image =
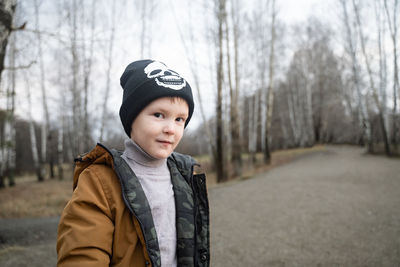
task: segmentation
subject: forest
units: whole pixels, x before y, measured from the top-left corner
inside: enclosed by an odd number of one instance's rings
[[[211,158],[218,182],[241,176],[244,166],[260,163],[256,156],[261,153],[263,165],[271,162],[271,152],[275,150],[313,146],[319,144],[350,144],[364,147],[366,152],[383,154],[389,157],[399,156],[400,129],[400,94],[398,56],[399,0],[333,0],[320,3],[325,8],[317,9],[301,21],[290,22],[283,16],[287,3],[280,0],[216,0],[210,1],[96,0],[1,0],[0,8],[0,188],[15,184],[15,176],[28,172],[35,173],[38,182],[50,178],[64,179],[63,164],[72,164],[76,156],[88,151],[98,142],[120,149],[125,137],[118,115],[122,92],[118,80],[128,62],[142,58],[154,58],[174,66],[190,83],[194,92],[196,105],[193,126],[188,128],[178,151],[195,155],[205,155]],[[323,15],[320,10],[330,10]]]

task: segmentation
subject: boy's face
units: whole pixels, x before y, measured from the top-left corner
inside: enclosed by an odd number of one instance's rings
[[[162,97],[153,101],[144,108],[135,119],[132,124],[131,131],[131,139],[139,145],[142,149],[155,158],[160,159],[167,158],[174,150],[182,138],[184,130],[185,122],[188,117],[189,108],[187,103],[184,99],[167,97]]]

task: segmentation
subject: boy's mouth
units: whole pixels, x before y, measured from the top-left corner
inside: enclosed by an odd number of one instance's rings
[[[157,142],[164,144],[171,144],[172,146],[173,142],[172,141],[164,140],[157,140]]]

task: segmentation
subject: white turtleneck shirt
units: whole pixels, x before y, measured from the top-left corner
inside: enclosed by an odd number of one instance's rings
[[[176,235],[176,218],[174,194],[171,181],[170,173],[167,164],[167,159],[156,159],[143,150],[140,146],[130,139],[125,140],[125,149],[122,156],[136,175],[143,189],[150,206],[152,215],[156,230],[161,256],[161,266],[177,266],[176,248],[177,244]]]

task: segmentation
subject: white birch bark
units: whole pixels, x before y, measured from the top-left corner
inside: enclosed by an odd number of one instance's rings
[[[388,121],[387,102],[387,59],[386,61],[387,55],[384,42],[385,38],[386,40],[385,33],[385,23],[384,19],[381,14],[384,8],[379,1],[374,1],[375,7],[375,13],[377,28],[378,53],[379,55],[379,72],[378,97],[382,107],[382,111],[383,121],[384,126],[387,130],[388,133],[390,133],[389,125]]]
[[[151,57],[151,53],[152,49],[151,25],[153,18],[153,13],[155,9],[153,0],[140,0],[141,23],[140,44],[140,54],[141,58]]]
[[[94,40],[96,17],[96,0],[92,0],[90,8],[90,38],[89,42],[88,55],[87,54],[86,42],[83,42],[82,48],[82,52],[84,60],[83,67],[83,120],[83,134],[84,138],[83,143],[84,151],[89,151],[91,143],[89,124],[88,105],[90,80],[92,72],[92,66],[94,50]],[[82,21],[85,22],[85,9],[82,12]],[[82,31],[81,35],[85,37],[84,28],[85,27],[81,27]],[[83,0],[81,3],[82,9],[85,6]]]
[[[201,72],[199,68],[198,57],[196,51],[196,43],[194,33],[195,33],[195,29],[192,24],[192,20],[188,21],[186,34],[184,34],[182,29],[180,26],[180,22],[177,17],[174,6],[173,1],[171,1],[175,23],[176,23],[181,41],[183,45],[190,70],[194,82],[194,86],[197,92],[197,106],[199,107],[202,120],[202,124],[205,130],[206,136],[208,140],[207,144],[209,146],[208,150],[211,151],[212,155],[215,155],[216,151],[215,145],[213,139],[214,137],[211,130],[210,124],[206,117],[203,102],[202,91],[202,87],[200,83],[200,78],[199,76]],[[192,6],[190,3],[187,8],[188,8],[189,16],[191,19]]]
[[[70,33],[71,41],[70,39],[71,46],[70,50],[72,58],[71,66],[72,76],[71,92],[72,96],[72,128],[73,134],[71,133],[69,137],[72,148],[72,152],[74,156],[81,153],[81,140],[82,136],[81,123],[82,116],[81,115],[81,96],[78,83],[79,75],[80,64],[79,59],[79,54],[77,42],[78,37],[77,8],[77,0],[72,0],[72,7],[69,11],[70,15]]]
[[[370,59],[367,54],[366,49],[366,41],[361,25],[361,21],[359,11],[359,9],[354,0],[352,0],[353,8],[355,14],[358,33],[361,44],[362,52],[366,66],[368,76],[369,84],[373,99],[377,108],[379,112],[379,118],[385,145],[385,150],[387,155],[391,155],[390,147],[388,141],[387,130],[384,121],[384,113],[382,105],[383,105],[379,99],[379,96],[375,84],[371,67]]]
[[[13,19],[16,7],[17,1],[15,0],[2,0],[2,3],[0,7],[0,11],[2,14],[0,17],[0,83],[1,85],[1,75],[4,68],[4,63],[6,54],[6,50],[9,36],[11,32],[12,28]],[[1,93],[2,88],[0,85],[0,93]]]
[[[36,37],[37,39],[38,55],[40,76],[40,82],[39,80],[42,96],[42,104],[44,116],[44,120],[42,124],[41,131],[41,151],[40,160],[43,165],[46,161],[47,155],[47,146],[48,134],[50,130],[49,126],[49,114],[47,102],[46,89],[46,79],[45,75],[43,55],[42,42],[40,27],[39,14],[39,4],[37,0],[34,0],[35,20]]]
[[[103,111],[101,121],[100,137],[99,138],[100,142],[103,142],[104,136],[104,131],[107,118],[107,105],[109,96],[110,88],[110,81],[111,77],[110,76],[111,70],[113,66],[113,50],[114,44],[115,34],[116,4],[116,0],[113,0],[112,4],[111,19],[111,29],[109,41],[108,54],[108,64],[106,77],[107,77],[106,85],[102,109]]]
[[[32,105],[30,87],[27,77],[25,77],[25,87],[27,96],[28,110],[28,114],[29,132],[31,147],[30,147],[32,155],[33,163],[36,173],[39,182],[43,180],[40,161],[37,146],[37,141],[33,117],[32,116]]]
[[[399,136],[399,130],[398,130],[400,126],[398,121],[395,120],[398,107],[398,102],[400,99],[396,99],[400,96],[399,71],[397,58],[398,59],[397,47],[398,47],[397,41],[398,29],[397,17],[399,12],[399,0],[393,0],[393,5],[391,9],[393,14],[391,16],[388,5],[387,0],[384,0],[384,6],[392,42],[393,52],[393,85],[392,96],[393,100],[392,117],[392,123],[391,140],[392,144],[396,146],[398,144]]]
[[[270,132],[272,122],[272,118],[274,98],[274,90],[273,86],[274,80],[274,63],[275,53],[274,49],[275,45],[275,25],[276,15],[275,4],[275,0],[272,0],[271,13],[271,18],[270,33],[271,35],[269,57],[269,82],[266,94],[267,98],[266,100],[267,106],[264,139],[265,137],[264,148],[264,163],[271,163],[270,143],[272,142],[272,136]]]
[[[5,141],[6,147],[6,169],[7,175],[9,182],[9,186],[14,186],[15,184],[14,176],[16,165],[16,142],[15,119],[15,99],[16,95],[15,91],[16,87],[16,72],[15,68],[16,46],[16,34],[10,36],[10,48],[9,65],[12,70],[8,72],[9,76],[10,85],[7,89],[7,107],[8,117],[6,120]]]
[[[345,0],[341,0],[342,8],[343,8],[344,22],[346,30],[346,36],[349,54],[350,54],[352,67],[353,80],[355,88],[356,88],[359,114],[359,116],[363,119],[359,120],[360,126],[364,133],[365,137],[365,141],[368,145],[370,150],[372,149],[371,144],[372,133],[368,110],[368,104],[367,97],[364,97],[361,91],[361,82],[359,66],[354,42],[355,42],[354,38],[354,34],[351,28],[350,23],[349,16],[347,10],[347,5]]]
[[[2,84],[1,75],[4,68],[4,64],[7,48],[8,41],[12,28],[13,19],[16,7],[16,0],[3,0],[0,6],[0,11],[2,15],[0,18],[0,94],[3,94],[2,88]],[[12,131],[11,129],[13,125],[11,125],[8,116],[8,105],[9,97],[7,97],[6,117],[5,122],[5,126],[3,134],[4,138],[4,142],[0,142],[0,188],[5,186],[4,179],[5,173],[6,175],[7,164],[9,157],[9,149],[8,140],[12,139]],[[11,118],[13,118],[14,114],[11,114]],[[10,97],[14,98],[14,94]],[[8,96],[8,91],[6,95]]]

